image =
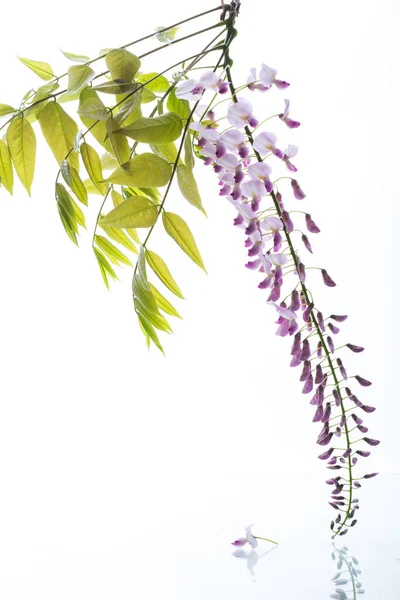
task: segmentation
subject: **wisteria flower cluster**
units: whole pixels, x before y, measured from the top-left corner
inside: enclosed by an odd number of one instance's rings
[[[331,488],[330,504],[338,513],[331,525],[333,536],[344,535],[357,521],[356,512],[360,504],[354,493],[361,487],[360,480],[372,478],[378,473],[367,473],[357,477],[354,471],[359,460],[368,457],[371,452],[365,448],[378,445],[379,441],[367,436],[368,430],[360,414],[373,412],[376,408],[364,404],[355,393],[351,381],[363,387],[371,386],[371,382],[358,375],[349,375],[333,340],[340,331],[339,325],[347,319],[347,315],[332,314],[325,318],[307,287],[307,267],[302,257],[303,251],[313,253],[310,237],[319,233],[320,229],[310,214],[304,212],[303,224],[296,222],[292,203],[304,200],[305,194],[294,175],[298,170],[292,162],[298,151],[297,145],[289,145],[282,150],[275,132],[269,130],[259,131],[259,121],[248,98],[237,94],[233,84],[230,69],[228,64],[225,71],[231,94],[226,114],[216,116],[213,106],[209,105],[201,118],[189,125],[196,136],[196,153],[215,173],[218,179],[219,193],[237,210],[233,224],[243,231],[248,260],[245,266],[260,275],[258,286],[266,295],[266,301],[277,313],[277,336],[293,338],[290,353],[290,367],[300,367],[299,379],[302,385],[302,393],[310,396],[310,404],[314,407],[313,421],[322,425],[317,440],[317,445],[328,448],[318,455],[326,464],[328,470],[337,472],[326,481]],[[189,80],[178,85],[177,97],[198,101],[208,87],[221,94],[227,91],[226,83],[214,73],[204,73],[199,81]],[[274,86],[280,90],[288,88],[289,83],[278,78],[275,70],[263,64],[257,75],[256,69],[251,69],[246,88],[252,93],[267,93]],[[290,179],[292,197],[283,199],[281,190],[271,176],[283,163],[287,176],[278,179]],[[298,128],[301,123],[289,117],[290,101],[285,98],[283,110],[277,117],[291,130]],[[323,283],[330,288],[337,285],[327,271],[321,267],[320,272]],[[357,354],[365,349],[353,343],[346,343],[340,347]],[[224,118],[229,122],[229,128],[221,129]],[[245,538],[251,545],[254,541],[249,532]],[[225,105],[219,101],[215,108]],[[302,245],[302,250],[297,246],[300,240]]]

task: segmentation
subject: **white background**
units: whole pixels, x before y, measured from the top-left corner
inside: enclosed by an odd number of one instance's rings
[[[91,197],[87,232],[76,249],[62,231],[52,194],[57,164],[41,142],[31,199],[17,183],[13,198],[0,189],[1,330],[0,473],[0,589],[4,598],[126,599],[140,592],[142,598],[194,598],[246,594],[250,597],[294,598],[299,579],[306,585],[318,557],[303,553],[299,540],[328,544],[328,491],[315,440],[319,427],[311,423],[313,412],[298,382],[299,373],[288,368],[290,341],[275,337],[274,315],[257,286],[258,279],[243,266],[246,261],[242,234],[232,226],[233,210],[218,194],[214,174],[199,164],[196,169],[208,221],[176,195],[169,206],[187,218],[206,263],[208,277],[160,235],[152,248],[165,257],[187,300],[175,303],[184,319],[174,325],[175,335],[164,339],[166,359],[154,348],[148,354],[132,308],[129,268],[107,293],[89,245],[99,197]],[[298,209],[310,211],[323,233],[313,237],[314,257],[302,255],[309,265],[325,266],[338,285],[333,290],[322,287],[317,271],[309,278],[325,312],[349,313],[340,338],[367,347],[363,355],[342,356],[350,370],[372,380],[375,386],[360,391],[360,398],[379,409],[367,418],[371,436],[383,440],[367,463],[384,474],[363,486],[357,540],[376,541],[378,553],[386,552],[391,561],[384,566],[370,556],[370,570],[385,569],[386,598],[397,598],[400,553],[390,519],[398,500],[399,449],[397,266],[399,92],[397,27],[399,15],[394,1],[362,1],[261,3],[244,0],[238,25],[239,35],[232,48],[235,82],[245,82],[249,68],[265,62],[292,84],[288,91],[261,97],[257,116],[273,114],[287,96],[292,100],[292,117],[303,125],[292,133],[279,122],[273,124],[281,142],[298,144],[298,179],[308,197]],[[24,1],[2,7],[0,102],[14,104],[39,80],[17,60],[16,55],[50,62],[58,74],[70,66],[57,49],[95,56],[100,48],[118,46],[213,5],[158,2],[143,5],[70,2],[66,5]],[[263,560],[257,588],[230,555],[229,542],[254,520],[257,534],[280,539],[281,546]],[[327,547],[317,598],[335,571]],[[276,574],[286,577],[290,566],[294,571],[293,588],[280,586]],[[201,43],[192,39],[183,52],[194,53]],[[158,66],[156,55],[147,64],[150,70]]]

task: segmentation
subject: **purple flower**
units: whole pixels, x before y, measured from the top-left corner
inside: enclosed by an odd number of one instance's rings
[[[297,180],[293,179],[291,180],[291,184],[295,198],[299,200],[303,200],[306,196],[305,194],[300,187],[300,186]]]
[[[376,446],[380,444],[380,441],[378,440],[373,439],[368,437],[364,437],[363,440],[368,444],[372,446]]]
[[[333,314],[328,317],[338,322],[342,322],[346,320],[349,317],[346,315],[333,315]]]
[[[252,525],[245,528],[246,535],[247,536],[239,538],[233,542],[231,544],[237,547],[241,547],[245,545],[247,543],[249,543],[252,548],[255,549],[258,545],[257,539],[255,538],[251,532],[251,529]]]
[[[364,351],[364,348],[350,343],[347,343],[346,346],[352,351],[356,353],[359,353]]]
[[[302,234],[302,240],[307,250],[311,253],[313,253],[312,248],[310,242],[308,238],[305,234]]]
[[[254,117],[252,113],[252,107],[251,103],[247,100],[243,98],[238,98],[237,102],[232,104],[228,109],[227,117],[230,124],[239,129],[244,128],[246,125],[250,125],[250,127],[255,127],[258,125],[258,121]]]
[[[372,385],[372,382],[369,381],[364,378],[357,375],[355,377],[359,384],[366,387]]]
[[[297,128],[299,127],[301,123],[293,120],[288,116],[289,114],[290,101],[287,99],[284,100],[285,104],[285,107],[284,112],[279,115],[279,118],[286,124],[288,128],[292,129]]]
[[[367,479],[374,477],[380,473],[374,472],[376,473],[372,473],[364,475],[364,478]]]
[[[282,216],[282,220],[288,233],[290,233],[294,230],[294,226],[289,214],[286,210],[283,210],[281,216]]]
[[[269,67],[265,64],[263,64],[260,73],[260,77],[261,83],[268,88],[275,84],[279,89],[283,89],[288,88],[290,84],[285,81],[276,78],[277,71],[274,69]]]
[[[333,332],[331,333],[336,334],[340,332],[340,329],[332,324],[333,323],[328,323],[328,328]]]
[[[302,283],[304,283],[306,278],[305,267],[303,263],[299,262],[298,265],[298,272],[299,278]]]
[[[276,148],[277,136],[273,133],[267,132],[263,132],[255,137],[253,145],[254,149],[263,157],[267,155],[268,152],[272,152],[276,157],[282,159],[284,155],[282,151]]]
[[[319,459],[324,460],[328,459],[330,457],[334,450],[334,448],[330,448],[329,450],[323,453],[318,456]]]
[[[320,231],[319,227],[317,226],[311,217],[311,215],[307,213],[305,216],[305,220],[307,229],[312,233],[319,233]]]
[[[297,168],[291,163],[290,158],[294,157],[297,153],[298,151],[298,147],[294,145],[290,145],[285,149],[283,159],[281,159],[285,162],[287,169],[291,172],[297,172]]]
[[[325,269],[321,269],[321,271],[324,283],[329,287],[335,287],[336,285],[336,284],[329,275]]]

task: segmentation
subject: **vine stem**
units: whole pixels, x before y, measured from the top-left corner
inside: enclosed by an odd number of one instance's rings
[[[311,319],[318,334],[334,383],[340,399],[341,410],[342,416],[345,416],[344,400],[340,389],[339,384],[329,351],[327,347],[323,333],[320,328],[313,308],[310,313]],[[277,214],[281,219],[286,240],[294,263],[298,273],[299,261],[289,233],[282,219],[282,214],[274,190],[271,195]],[[353,482],[351,456],[348,457],[349,481],[350,489],[349,494],[348,505],[344,519],[333,536],[334,539],[340,532],[348,520],[352,508],[351,506],[353,493],[352,480]],[[238,103],[235,87],[233,83],[230,66],[229,48],[226,54],[226,72],[228,83],[233,101]],[[254,147],[254,141],[252,133],[247,125],[245,130],[258,162],[263,162],[261,156]],[[300,281],[301,288],[305,298],[307,305],[312,304],[306,286]],[[346,420],[344,425],[347,449],[351,449],[351,445],[348,426]],[[230,28],[233,36],[235,33],[233,20],[228,20],[228,31]]]

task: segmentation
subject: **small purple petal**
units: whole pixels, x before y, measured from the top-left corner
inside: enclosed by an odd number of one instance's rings
[[[360,408],[364,411],[368,413],[371,413],[375,411],[376,409],[376,408],[371,406],[365,405],[361,405]]]
[[[319,327],[323,333],[325,331],[325,327],[323,315],[319,310],[317,313],[317,319]]]
[[[322,418],[321,417],[321,422],[328,422],[330,418],[331,414],[331,404],[328,402]]]
[[[333,434],[331,431],[328,435],[317,442],[319,446],[320,445],[328,445],[330,442],[333,436]]]
[[[338,322],[342,322],[346,320],[349,317],[346,315],[333,315],[333,314],[328,317]]]
[[[323,408],[324,407],[320,406],[318,407],[317,407],[316,411],[312,420],[312,422],[320,422],[323,415]]]
[[[360,376],[356,375],[355,377],[359,384],[366,387],[372,385],[372,382],[371,382]]]
[[[327,343],[331,353],[334,353],[334,346],[332,338],[329,335],[327,338]]]
[[[308,357],[309,359],[311,353],[308,339],[306,339],[303,341],[302,350],[300,356],[300,360],[303,361],[308,360]]]
[[[328,328],[333,332],[331,333],[336,334],[340,332],[340,329],[332,324],[333,323],[328,323]]]
[[[313,253],[312,248],[310,242],[308,238],[305,234],[302,234],[302,240],[307,250],[311,253]]]
[[[378,440],[373,439],[368,437],[364,437],[363,440],[368,444],[372,446],[376,446],[380,444],[380,441]]]
[[[340,396],[337,390],[335,389],[333,389],[332,392],[335,402],[336,406],[339,407],[341,403]]]
[[[302,393],[305,394],[309,393],[313,388],[313,378],[311,374],[305,383],[303,388]]]
[[[331,455],[334,450],[334,448],[330,448],[329,450],[325,452],[318,456],[319,459],[324,460],[328,459]]]
[[[346,346],[351,350],[356,353],[359,353],[364,351],[364,348],[350,343],[347,343]]]
[[[289,214],[285,209],[281,214],[282,220],[288,233],[290,233],[294,230],[294,226]]]
[[[324,283],[329,287],[335,287],[336,285],[336,284],[329,275],[325,269],[321,269],[321,271]]]
[[[306,278],[305,268],[304,264],[300,262],[298,265],[298,272],[299,278],[302,283],[304,283]]]
[[[300,382],[305,381],[309,378],[311,371],[311,365],[310,361],[306,360],[304,363],[302,372],[300,378]]]
[[[320,231],[319,227],[317,226],[311,217],[311,215],[310,214],[306,214],[305,217],[306,226],[309,232],[310,231],[312,233],[319,233]]]
[[[303,319],[306,323],[309,320],[311,312],[312,311],[314,307],[314,303],[310,303],[307,307],[303,314]]]
[[[317,355],[320,359],[322,357],[323,351],[323,347],[321,342],[319,340],[317,347]]]
[[[293,311],[297,311],[300,307],[300,304],[299,295],[297,291],[298,290],[293,290],[291,294],[291,305],[290,303],[289,309]]]
[[[301,200],[305,198],[306,196],[300,187],[300,186],[297,180],[293,179],[291,180],[291,184],[295,198],[299,200]]]
[[[374,472],[376,473],[372,473],[364,475],[364,478],[367,479],[374,477],[380,473]]]

